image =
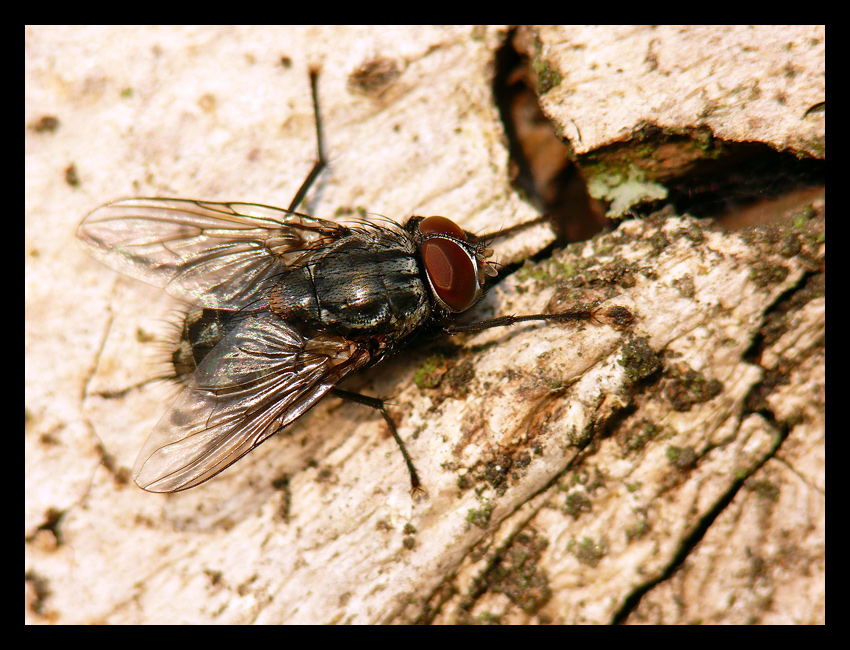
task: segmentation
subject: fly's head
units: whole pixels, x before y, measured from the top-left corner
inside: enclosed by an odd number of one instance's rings
[[[489,259],[493,252],[448,218],[440,216],[411,217],[406,226],[413,237],[419,250],[429,290],[438,308],[437,312],[446,317],[466,311],[474,305],[483,295],[487,277],[495,277],[498,273]]]

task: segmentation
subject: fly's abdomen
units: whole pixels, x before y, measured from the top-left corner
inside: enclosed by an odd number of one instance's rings
[[[199,308],[187,311],[181,330],[176,334],[171,351],[172,378],[182,383],[186,382],[210,351],[245,318],[255,312]]]

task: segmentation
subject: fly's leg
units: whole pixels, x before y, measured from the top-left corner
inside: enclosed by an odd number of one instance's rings
[[[415,498],[425,493],[424,489],[419,478],[418,473],[404,444],[397,431],[396,427],[385,406],[384,400],[377,398],[367,396],[333,387],[330,391],[337,397],[373,408],[380,412],[388,426],[396,442],[402,453],[410,476],[411,484],[411,493]]]
[[[551,223],[551,218],[545,214],[536,218],[495,232],[478,235],[474,235],[475,240],[487,242],[499,238],[509,236],[526,229],[539,224],[547,224]]]
[[[325,154],[318,100],[318,96],[317,81],[319,72],[318,68],[310,68],[310,79],[312,100],[314,112],[314,120],[316,129],[317,149],[317,158],[312,169],[302,184],[289,206],[288,210],[292,212],[296,211],[314,182],[327,164],[327,159]]]
[[[616,305],[607,309],[603,313],[598,309],[576,308],[553,314],[536,314],[516,316],[510,315],[467,324],[443,326],[443,332],[450,334],[476,332],[495,327],[509,326],[518,323],[533,321],[552,321],[556,322],[589,321],[604,322],[596,316],[601,313],[605,322],[618,329],[625,329],[631,325],[634,319],[633,314],[626,308]]]
[[[553,321],[560,322],[593,320],[595,316],[592,310],[578,308],[555,314],[539,314],[516,316],[505,316],[483,321],[459,325],[449,325],[444,327],[443,331],[448,334],[453,334],[469,332],[476,332],[495,327],[508,326],[518,323],[530,321]]]

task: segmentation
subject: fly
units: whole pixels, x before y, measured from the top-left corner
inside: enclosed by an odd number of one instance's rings
[[[476,237],[443,216],[411,217],[403,226],[390,220],[343,225],[296,211],[326,163],[318,105],[317,70],[310,73],[318,152],[314,166],[287,209],[247,203],[218,203],[178,199],[133,198],[106,204],[85,217],[76,234],[89,253],[109,268],[164,289],[169,295],[193,305],[182,326],[181,342],[171,357],[175,374],[185,379],[183,388],[143,445],[132,471],[136,485],[150,492],[175,492],[194,487],[212,478],[280,430],[294,422],[329,393],[379,410],[405,459],[413,493],[424,491],[415,467],[383,400],[336,388],[350,374],[380,362],[427,328],[453,335],[533,320],[566,322],[593,318],[593,313],[581,308],[554,314],[508,316],[461,325],[452,321],[480,301],[488,278],[497,276],[486,242],[544,220],[540,219],[491,234]]]

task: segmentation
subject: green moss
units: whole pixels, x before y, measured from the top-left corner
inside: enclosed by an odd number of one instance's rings
[[[581,563],[594,568],[598,566],[599,562],[607,555],[609,548],[606,541],[600,541],[598,542],[586,537],[579,541],[572,540],[568,545],[567,550],[573,554],[577,559]]]

